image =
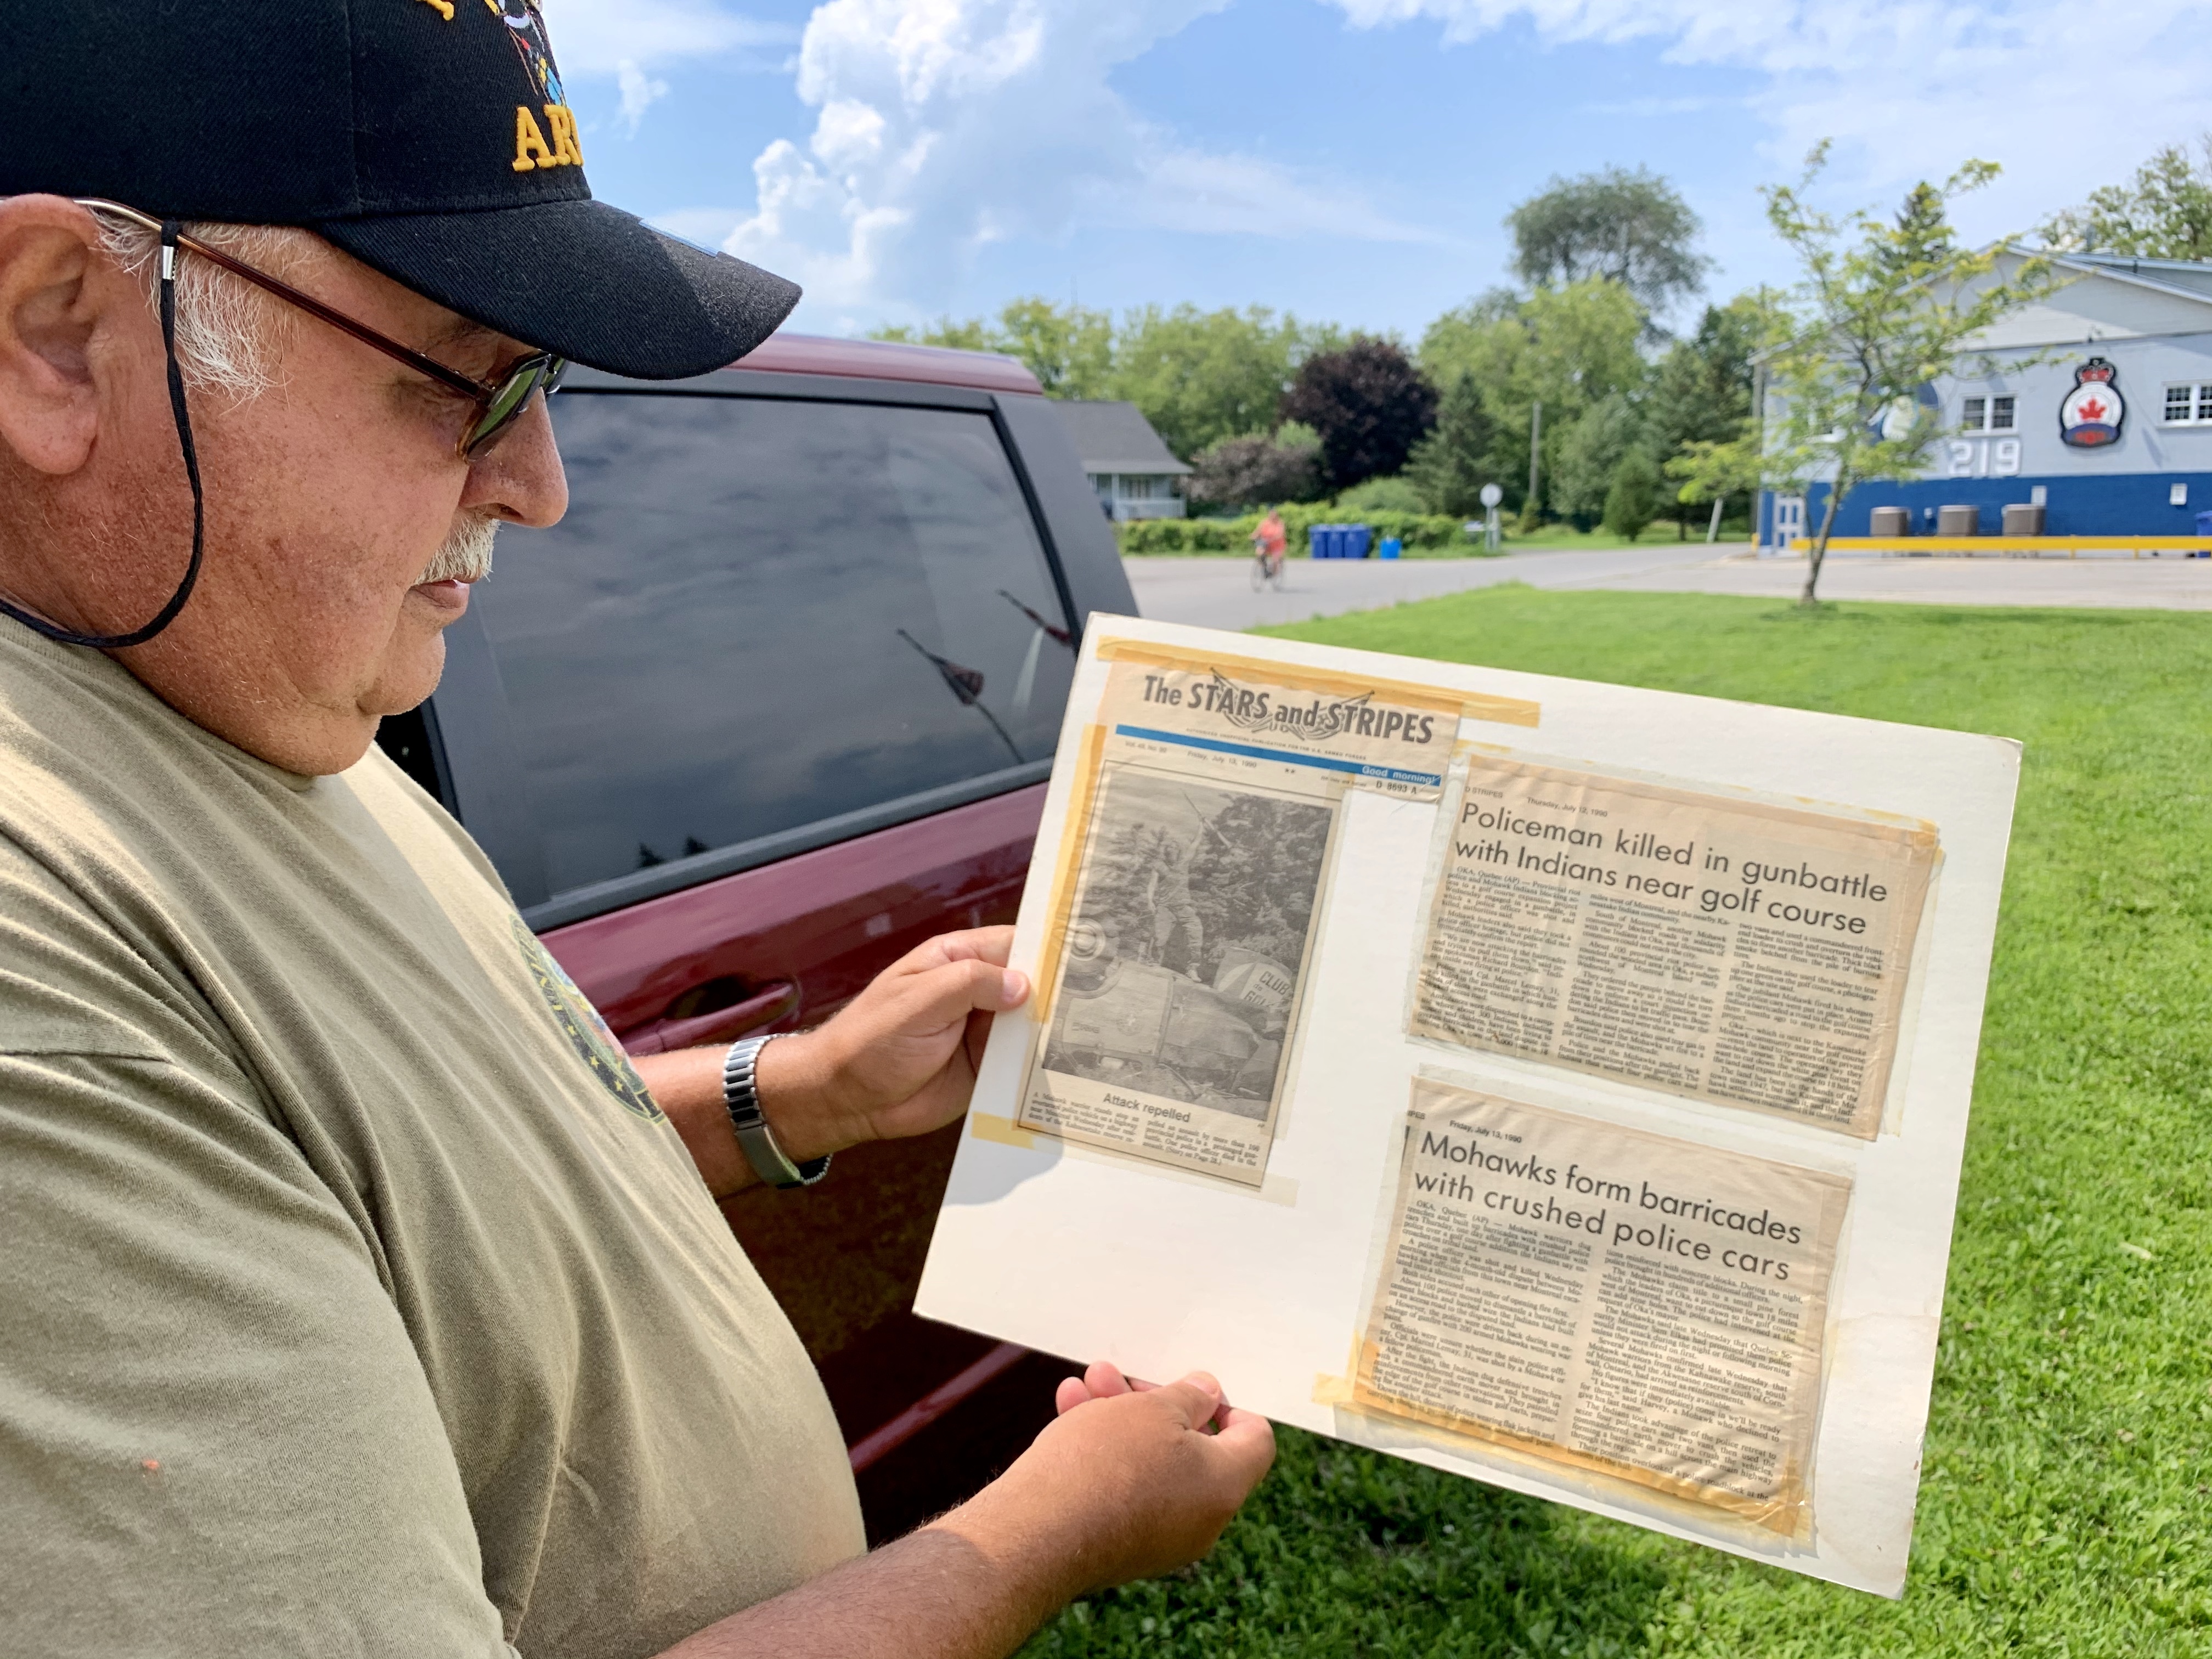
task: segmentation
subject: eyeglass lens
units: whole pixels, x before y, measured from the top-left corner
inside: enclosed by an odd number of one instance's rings
[[[542,388],[550,395],[557,387],[568,366],[566,359],[541,354],[523,360],[514,366],[463,441],[462,453],[471,459],[481,454],[507,431],[526,409],[532,395]]]

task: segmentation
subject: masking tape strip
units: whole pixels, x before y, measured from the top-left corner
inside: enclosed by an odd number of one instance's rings
[[[1102,752],[1109,732],[1103,725],[1092,725],[1085,730],[1078,751],[1076,770],[1067,807],[1062,817],[1063,831],[1050,885],[1046,933],[1033,986],[1032,1018],[1041,1035],[1048,1024],[1055,1000],[1060,958],[1075,904],[1075,885],[1090,833],[1092,800],[1101,783]]]
[[[1334,696],[1353,697],[1371,693],[1390,702],[1495,723],[1535,728],[1540,725],[1540,704],[1531,701],[1310,668],[1277,661],[1233,655],[1176,651],[1136,640],[1107,640],[1100,642],[1096,653],[1102,660],[1129,662],[1192,672],[1217,669],[1253,675],[1268,681]]]
[[[968,1118],[969,1134],[975,1139],[1026,1150],[1033,1149],[1038,1145],[1039,1136],[1018,1126],[1012,1119],[994,1115],[971,1111]]]

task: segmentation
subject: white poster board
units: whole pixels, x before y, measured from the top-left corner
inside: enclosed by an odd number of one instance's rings
[[[2011,740],[1096,617],[1079,660],[1012,954],[1041,995],[995,1024],[915,1304],[922,1316],[1151,1379],[1211,1370],[1236,1403],[1310,1430],[1887,1596],[1902,1593],[1966,1117],[2020,757]]]

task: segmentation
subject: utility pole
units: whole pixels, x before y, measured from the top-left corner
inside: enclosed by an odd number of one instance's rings
[[[1528,489],[1524,515],[1531,526],[1534,523],[1537,512],[1538,495],[1541,404],[1539,398],[1532,405]]]
[[[1764,468],[1764,436],[1765,425],[1767,369],[1764,361],[1754,361],[1753,416],[1757,450],[1761,460],[1759,474],[1752,487],[1749,507],[1754,552],[1764,552],[1765,547],[1761,530],[1761,497],[1766,491]]]

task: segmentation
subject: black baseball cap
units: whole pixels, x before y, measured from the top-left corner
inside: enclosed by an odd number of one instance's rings
[[[611,372],[647,379],[680,378],[729,364],[771,334],[799,300],[798,286],[736,258],[701,250],[591,197],[577,128],[536,0],[0,0],[0,196],[35,192],[112,199],[163,219],[305,227],[416,292],[520,342]]]

